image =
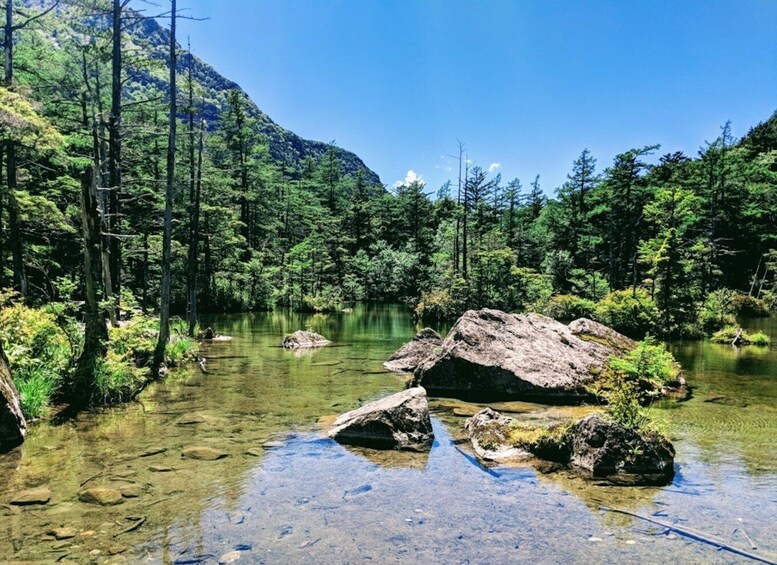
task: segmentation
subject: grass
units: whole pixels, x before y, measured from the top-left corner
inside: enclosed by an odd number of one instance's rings
[[[14,374],[14,382],[19,393],[22,411],[26,419],[31,420],[39,419],[47,415],[50,407],[51,400],[57,389],[57,378],[49,372],[41,369],[21,369]]]
[[[729,325],[712,334],[711,341],[715,343],[727,344],[731,344],[735,338],[739,335],[740,345],[753,345],[765,347],[770,346],[770,340],[769,336],[762,332],[758,332],[750,334],[745,331],[738,325]]]

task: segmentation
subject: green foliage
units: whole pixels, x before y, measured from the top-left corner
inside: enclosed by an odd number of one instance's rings
[[[733,324],[724,327],[713,334],[711,338],[711,342],[723,344],[733,344],[734,340],[737,340],[736,345],[746,345],[769,346],[770,342],[769,336],[762,332],[758,332],[750,334],[745,331],[738,324]]]
[[[20,393],[23,412],[31,419],[39,418],[45,414],[60,384],[70,373],[73,357],[73,353],[68,336],[57,323],[57,316],[45,308],[37,309],[17,304],[0,309],[0,339],[9,361],[9,368]]]
[[[558,320],[569,321],[579,318],[593,318],[596,305],[593,301],[573,295],[554,295],[540,313]]]
[[[659,314],[657,307],[647,291],[638,288],[634,291],[628,290],[614,291],[605,296],[595,306],[595,320],[610,326],[620,332],[630,336],[638,336],[645,335],[654,330]]]
[[[677,380],[681,373],[680,366],[671,354],[662,345],[657,343],[650,335],[638,343],[637,347],[622,357],[611,357],[608,367],[600,374],[591,390],[593,394],[607,402],[609,413],[613,419],[627,428],[638,429],[645,427],[650,421],[642,406],[647,402],[657,397],[665,384]]]

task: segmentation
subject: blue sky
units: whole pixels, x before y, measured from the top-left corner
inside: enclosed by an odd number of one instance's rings
[[[227,77],[239,83],[274,121],[306,138],[331,141],[358,154],[389,186],[413,170],[434,190],[456,174],[454,161],[444,155],[456,153],[458,138],[466,144],[470,160],[485,168],[491,166],[507,179],[519,176],[526,186],[538,173],[547,193],[563,182],[574,158],[587,146],[604,169],[616,154],[632,147],[661,143],[661,152],[682,150],[691,155],[730,118],[735,135],[742,135],[777,109],[777,0],[626,1],[511,0],[178,0],[190,15],[210,18],[206,21],[181,21],[178,30],[182,44],[190,35],[193,51]]]

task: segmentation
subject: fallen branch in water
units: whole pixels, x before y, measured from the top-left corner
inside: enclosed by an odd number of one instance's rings
[[[137,529],[146,521],[147,517],[142,515],[136,522],[123,530],[115,534],[114,537],[117,537],[123,534],[128,533]]]
[[[600,505],[600,510],[626,515],[635,518],[663,527],[685,537],[701,542],[752,560],[770,565],[777,565],[777,561],[773,561],[765,557],[760,556],[738,548],[712,536],[695,531],[689,528],[684,528],[625,510],[613,508],[604,505]]]

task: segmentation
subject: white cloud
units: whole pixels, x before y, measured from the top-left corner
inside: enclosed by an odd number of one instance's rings
[[[497,162],[494,162],[489,165],[488,170],[489,172],[493,172],[500,168],[501,168],[501,164]]]
[[[403,185],[409,185],[415,182],[419,182],[425,185],[425,182],[421,174],[409,169],[404,180],[398,180],[394,183],[394,187],[396,188]]]

